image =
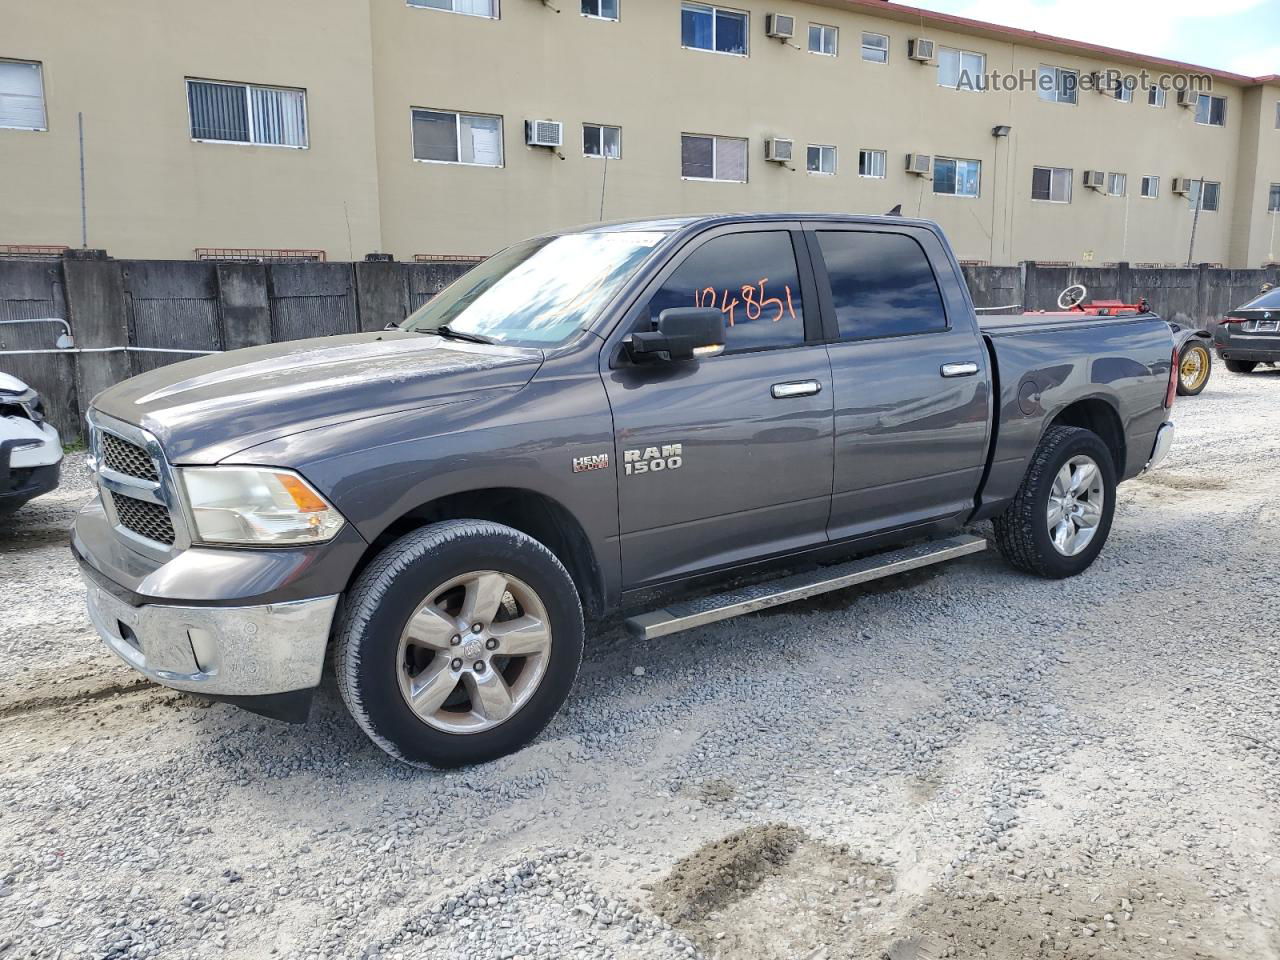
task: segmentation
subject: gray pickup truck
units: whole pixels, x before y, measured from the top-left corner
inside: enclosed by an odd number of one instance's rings
[[[89,613],[107,645],[127,663],[165,686],[215,696],[282,719],[304,720],[328,655],[351,715],[378,745],[404,761],[448,767],[493,759],[529,743],[565,701],[583,656],[584,622],[622,610],[643,639],[983,549],[985,540],[960,528],[990,518],[998,546],[1014,567],[1054,579],[1079,574],[1095,560],[1110,530],[1118,485],[1163,459],[1173,436],[1168,418],[1178,377],[1169,325],[1156,316],[976,318],[961,270],[936,224],[888,217],[739,215],[598,225],[529,240],[502,251],[454,283],[393,330],[253,347],[156,369],[102,392],[91,408],[91,458],[101,494],[78,515],[71,540],[88,588]]]

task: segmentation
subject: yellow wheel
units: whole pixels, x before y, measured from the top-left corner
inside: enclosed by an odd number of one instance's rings
[[[1179,359],[1178,395],[1195,396],[1202,392],[1209,380],[1212,363],[1210,351],[1204,343],[1193,339],[1182,348]]]

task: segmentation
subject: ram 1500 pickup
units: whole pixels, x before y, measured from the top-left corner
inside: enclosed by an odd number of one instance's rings
[[[449,286],[396,329],[254,347],[159,368],[110,388],[92,402],[91,457],[100,493],[77,517],[72,540],[87,586],[90,615],[109,648],[140,672],[169,687],[216,696],[283,719],[304,719],[328,655],[353,718],[379,746],[406,762],[451,766],[494,759],[534,739],[566,699],[583,654],[584,622],[649,601],[628,623],[642,639],[981,549],[986,541],[960,528],[992,519],[996,544],[1015,568],[1055,579],[1082,573],[1108,537],[1119,485],[1165,457],[1177,371],[1169,325],[1155,315],[976,317],[962,273],[939,227],[927,222],[885,217],[744,215],[604,224],[535,238],[503,250]],[[732,576],[734,590],[691,600],[657,601]]]

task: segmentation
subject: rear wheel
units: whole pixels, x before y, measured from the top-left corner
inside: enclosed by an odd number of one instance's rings
[[[1247,361],[1226,359],[1223,361],[1227,370],[1233,373],[1246,374],[1251,373],[1257,365],[1257,361]]]
[[[1110,450],[1097,434],[1083,428],[1056,426],[1046,431],[1009,509],[994,521],[997,545],[1006,559],[1016,568],[1048,578],[1059,579],[1080,574],[1093,563],[1108,538],[1115,508],[1116,474]]]
[[[404,762],[450,767],[489,761],[521,748],[537,736],[564,702],[580,665],[585,631],[576,587],[559,561],[544,545],[511,528],[483,521],[448,521],[414,531],[387,547],[359,577],[348,596],[336,641],[336,667],[341,695],[356,721],[381,748]]]
[[[1199,340],[1191,340],[1184,345],[1179,354],[1179,377],[1177,391],[1179,395],[1192,396],[1200,394],[1208,383],[1212,367],[1211,353],[1205,343]]]

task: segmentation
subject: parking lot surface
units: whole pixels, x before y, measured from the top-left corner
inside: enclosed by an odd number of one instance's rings
[[[69,458],[64,486],[0,524],[0,957],[769,958],[1130,957],[1153,958],[1280,958],[1280,370],[1235,376],[1217,366],[1205,394],[1175,404],[1178,439],[1165,467],[1122,487],[1112,538],[1095,567],[1074,581],[1044,582],[1011,571],[996,552],[638,646],[611,624],[593,632],[577,687],[565,710],[530,749],[479,769],[437,773],[401,767],[362,737],[328,681],[308,726],[286,726],[149,685],[111,657],[90,630],[65,530],[90,490],[81,454]]]

